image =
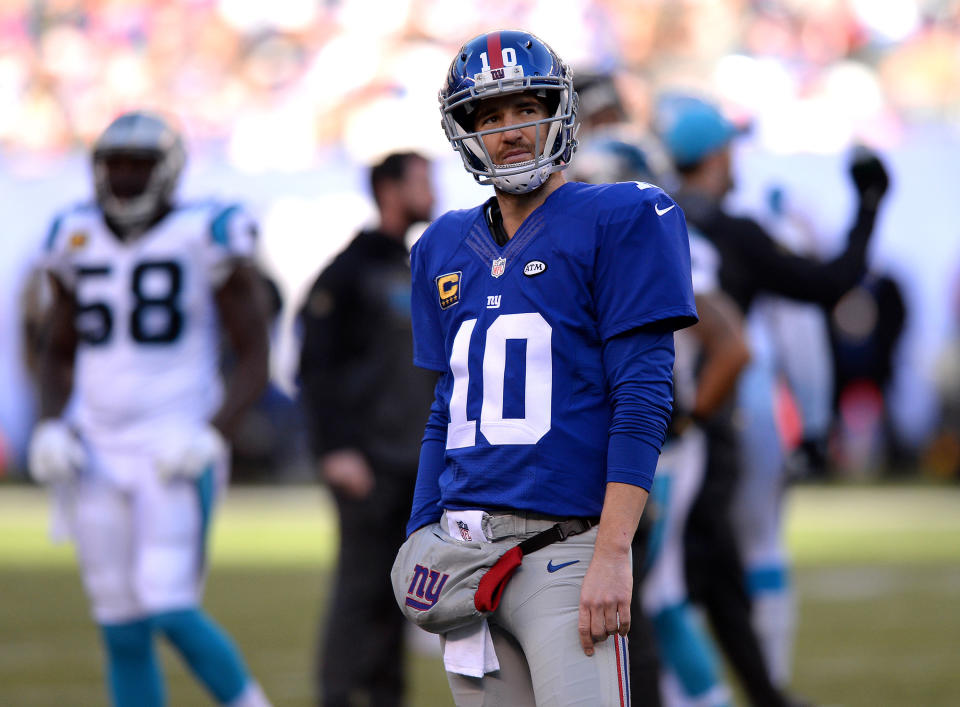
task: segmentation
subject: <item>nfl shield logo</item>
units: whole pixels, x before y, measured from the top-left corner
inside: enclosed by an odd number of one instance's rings
[[[501,257],[493,260],[491,274],[494,278],[498,278],[504,274],[506,262],[505,258]]]

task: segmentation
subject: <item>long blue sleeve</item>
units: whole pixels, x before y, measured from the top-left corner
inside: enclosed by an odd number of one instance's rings
[[[656,332],[640,329],[634,329],[622,335],[610,338],[604,343],[603,358],[607,381],[613,407],[609,433],[607,463],[607,482],[620,482],[639,486],[649,491],[672,412],[674,348],[672,332]]]

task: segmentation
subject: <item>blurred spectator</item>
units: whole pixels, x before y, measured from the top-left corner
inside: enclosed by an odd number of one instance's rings
[[[878,209],[889,184],[885,167],[875,155],[865,155],[851,166],[851,175],[860,195],[855,223],[849,233],[846,250],[832,261],[822,263],[796,256],[783,249],[753,220],[729,215],[722,201],[732,187],[731,143],[738,131],[714,104],[688,94],[665,94],[658,107],[657,128],[681,178],[681,188],[673,195],[686,214],[687,221],[712,243],[720,256],[719,277],[721,287],[747,315],[759,294],[772,293],[803,301],[832,304],[859,280],[866,268],[866,249],[875,224]],[[754,706],[788,705],[791,698],[782,691],[783,670],[774,670],[787,650],[760,643],[758,628],[770,633],[771,619],[753,614],[746,579],[749,572],[752,586],[781,594],[790,588],[781,531],[779,484],[772,486],[778,495],[738,506],[737,524],[755,531],[737,538],[731,523],[731,504],[741,482],[743,454],[751,439],[739,436],[730,410],[706,422],[710,458],[705,479],[687,525],[687,572],[691,595],[705,606],[718,638]],[[779,641],[790,637],[788,612],[780,611]],[[763,558],[763,565],[743,567],[743,559]],[[756,515],[752,520],[740,517],[744,512]]]
[[[954,284],[954,293],[952,299],[952,315],[951,338],[938,356],[936,371],[936,381],[940,406],[940,418],[937,431],[926,453],[926,462],[936,476],[960,481],[960,280]]]
[[[239,481],[281,481],[296,475],[306,454],[306,431],[302,411],[296,402],[279,388],[275,381],[269,381],[262,395],[241,418],[229,440],[232,449],[231,460],[231,479]],[[272,278],[260,271],[264,304],[263,309],[267,314],[272,342],[275,338],[278,318],[283,306],[282,296],[278,287]],[[231,363],[229,350],[224,352],[224,373],[229,370]]]
[[[454,12],[435,0],[408,0],[371,12],[367,0],[345,0],[339,3],[277,2],[269,10],[234,0],[193,0],[189,2],[85,0],[51,3],[11,0],[0,9],[0,90],[8,108],[0,123],[0,141],[18,150],[58,153],[92,137],[98,126],[131,105],[174,107],[193,135],[213,146],[241,140],[244,149],[256,149],[253,136],[273,124],[296,126],[294,133],[272,132],[285,143],[295,143],[308,152],[344,139],[353,109],[374,104],[384,96],[420,93],[425,81],[434,87],[447,62],[442,58],[466,36],[488,26],[526,25],[543,34],[561,37],[563,54],[601,74],[615,68],[642,69],[647,81],[703,85],[714,69],[731,102],[810,130],[822,128],[831,117],[839,129],[881,129],[876,120],[889,121],[885,106],[860,100],[870,81],[878,85],[877,100],[889,95],[892,109],[909,116],[956,117],[960,105],[957,9],[918,2],[885,3],[839,2],[804,4],[786,1],[746,4],[732,0],[710,3],[674,3],[662,0],[637,4],[616,0],[567,2],[560,14],[551,0],[538,0],[498,11],[477,0],[461,3]],[[440,49],[415,71],[390,69],[416,46]],[[867,70],[861,78],[842,77],[834,70],[853,59]],[[585,113],[595,98],[584,84]],[[298,161],[306,158],[291,148],[283,152]]]
[[[906,302],[897,281],[889,275],[877,273],[869,275],[837,303],[831,312],[830,328],[835,370],[834,404],[837,415],[835,455],[843,471],[856,474],[876,474],[881,468],[896,469],[906,456],[890,420],[888,393],[893,374],[897,349],[907,318]]]
[[[303,337],[299,372],[302,400],[311,424],[310,440],[320,478],[330,487],[339,511],[340,542],[338,566],[318,657],[316,676],[321,702],[329,707],[368,703],[379,707],[403,704],[404,616],[397,610],[389,577],[394,558],[405,537],[405,527],[412,503],[422,435],[433,397],[434,374],[413,366],[410,300],[411,274],[405,237],[412,224],[430,220],[434,199],[427,160],[415,153],[393,153],[370,171],[370,185],[380,215],[377,227],[362,231],[316,280],[299,314]]]

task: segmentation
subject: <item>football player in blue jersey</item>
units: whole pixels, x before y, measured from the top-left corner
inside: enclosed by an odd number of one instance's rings
[[[97,202],[68,209],[56,219],[46,241],[44,262],[54,293],[39,370],[41,415],[29,448],[30,471],[35,480],[55,486],[59,520],[74,541],[93,617],[102,631],[111,701],[120,707],[164,705],[164,687],[153,640],[157,634],[166,638],[217,702],[238,707],[262,707],[269,703],[249,673],[234,643],[200,606],[205,569],[205,541],[212,508],[226,484],[229,452],[225,440],[267,382],[267,324],[261,305],[258,275],[251,263],[256,228],[240,207],[211,202],[176,204],[172,196],[185,159],[181,137],[166,119],[152,113],[136,112],[121,115],[104,130],[92,152]],[[237,358],[225,386],[219,381],[220,324],[228,336]]]
[[[696,321],[684,214],[664,191],[645,183],[594,185],[566,182],[563,173],[575,149],[577,99],[568,67],[543,41],[524,31],[494,31],[469,40],[456,54],[440,94],[443,127],[469,174],[495,189],[494,197],[474,209],[448,212],[430,226],[412,250],[414,354],[416,364],[441,372],[424,437],[408,534],[437,522],[454,537],[511,545],[566,520],[579,532],[524,558],[488,619],[444,635],[443,650],[450,685],[457,704],[622,705],[630,703],[626,649],[632,587],[630,545],[650,487],[672,408],[673,332]]]

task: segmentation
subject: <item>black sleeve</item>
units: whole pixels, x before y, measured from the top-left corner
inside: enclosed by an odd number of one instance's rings
[[[860,281],[866,271],[866,250],[875,225],[876,210],[862,206],[848,235],[846,249],[833,260],[819,261],[793,254],[779,245],[753,220],[737,218],[739,234],[733,239],[743,255],[743,259],[750,264],[758,289],[783,295],[790,298],[830,306]]]
[[[350,349],[355,348],[353,328],[350,323],[355,320],[355,298],[349,278],[342,277],[336,262],[322,273],[314,283],[298,315],[302,338],[298,374],[301,402],[307,417],[311,450],[318,456],[333,449],[356,447],[359,414],[349,391],[349,381],[344,380],[343,371],[350,358]]]

